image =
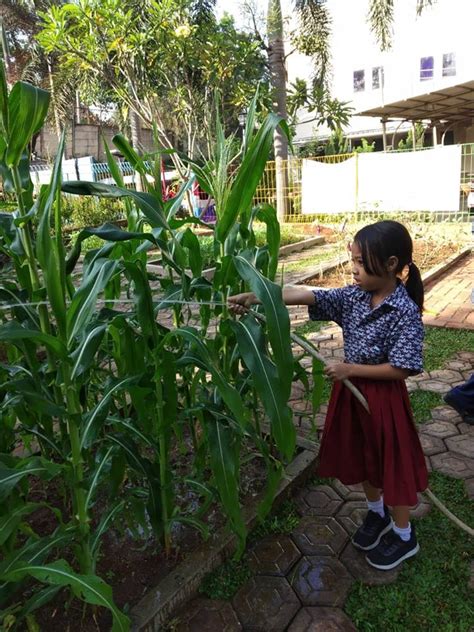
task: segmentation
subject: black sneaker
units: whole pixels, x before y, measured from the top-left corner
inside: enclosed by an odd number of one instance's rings
[[[374,567],[381,570],[389,570],[395,568],[403,561],[413,556],[418,552],[420,547],[417,541],[414,527],[412,525],[410,540],[404,541],[391,529],[381,540],[378,546],[366,555],[366,559],[369,564]]]
[[[363,523],[356,531],[352,538],[353,545],[359,549],[366,551],[373,549],[378,545],[382,536],[386,533],[391,530],[391,518],[387,506],[384,505],[385,516],[381,517],[378,512],[368,511]]]

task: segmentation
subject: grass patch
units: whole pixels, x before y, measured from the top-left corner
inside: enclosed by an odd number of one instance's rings
[[[442,368],[449,359],[453,357],[456,353],[463,351],[474,351],[474,331],[459,329],[451,329],[432,327],[425,327],[425,336],[424,359],[425,370],[430,371]]]
[[[249,541],[255,541],[269,535],[278,534],[289,534],[297,527],[300,521],[300,517],[293,502],[288,499],[280,506],[276,512],[266,517],[263,522],[256,527],[250,534]]]
[[[384,629],[393,632],[418,632],[422,630],[441,630],[445,632],[470,632],[474,619],[474,601],[468,585],[470,574],[470,561],[474,555],[474,541],[433,507],[431,512],[419,521],[415,521],[421,550],[417,556],[405,564],[396,583],[386,586],[368,587],[359,582],[354,583],[344,609],[360,632],[377,632]],[[450,478],[438,473],[431,473],[430,478],[430,488],[459,518],[468,524],[474,524],[474,503],[469,500],[462,481]]]
[[[310,334],[320,331],[324,327],[331,323],[328,321],[320,321],[308,320],[308,321],[294,328],[294,333],[300,336],[307,336]]]
[[[247,558],[245,557],[238,561],[230,560],[224,563],[204,578],[200,586],[199,591],[212,599],[219,599],[228,600],[232,598],[243,584],[252,576],[252,572],[248,564]]]
[[[411,404],[415,421],[419,424],[423,423],[431,419],[431,410],[436,407],[444,403],[442,396],[438,393],[426,391],[415,391],[409,394]]]
[[[210,598],[228,600],[232,598],[240,588],[253,574],[248,564],[248,557],[245,553],[241,560],[228,560],[206,576],[199,587],[199,591]],[[248,543],[253,543],[268,535],[291,533],[299,524],[300,518],[292,501],[287,500],[279,507],[277,511],[270,515],[249,534]]]

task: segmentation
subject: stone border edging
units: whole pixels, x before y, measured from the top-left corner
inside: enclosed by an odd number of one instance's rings
[[[451,267],[460,261],[467,256],[472,252],[472,246],[467,246],[457,253],[453,255],[446,261],[428,270],[428,271],[421,275],[424,287],[435,280]]]
[[[295,284],[303,284],[311,280],[320,275],[323,275],[328,272],[336,268],[341,265],[343,265],[349,261],[349,255],[344,255],[328,261],[323,264],[319,265],[317,269],[315,267],[313,270],[297,280]]]
[[[198,588],[204,576],[222,564],[235,549],[237,537],[228,531],[227,527],[222,527],[215,537],[206,542],[184,560],[155,587],[146,594],[131,610],[132,632],[156,632],[176,609],[196,594]],[[301,441],[298,436],[297,445],[303,449],[287,467],[271,508],[276,508],[288,497],[295,487],[300,486],[311,474],[317,457],[314,449],[308,449],[313,443],[306,440]],[[257,524],[257,508],[264,495],[263,491],[243,511],[245,523],[249,531]]]

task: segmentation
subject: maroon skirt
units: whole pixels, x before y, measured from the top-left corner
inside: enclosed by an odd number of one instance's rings
[[[425,490],[428,484],[428,475],[425,460],[414,422],[407,390],[404,380],[373,380],[357,378],[351,380],[367,399],[371,415],[367,412],[342,382],[334,382],[320,448],[318,474],[323,477],[335,477],[345,484],[350,485],[368,481],[374,486],[383,490],[384,502],[389,506],[417,505],[417,492]]]

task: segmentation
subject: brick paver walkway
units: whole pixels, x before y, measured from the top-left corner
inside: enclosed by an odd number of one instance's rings
[[[474,253],[460,261],[457,265],[450,269],[428,289],[426,294],[424,323],[428,325],[469,329],[474,329],[474,306],[471,300],[471,293],[474,288]]]
[[[362,520],[367,509],[361,486],[346,486],[334,480],[325,484],[309,483],[296,494],[295,501],[302,520],[290,535],[274,535],[257,542],[249,553],[253,576],[229,602],[200,598],[193,599],[179,615],[176,631],[181,632],[353,632],[357,629],[342,609],[352,584],[356,579],[371,586],[392,583],[397,579],[401,567],[388,571],[378,571],[367,564],[363,554],[350,544],[350,537]],[[464,480],[470,498],[474,500],[474,427],[463,423],[459,415],[449,407],[444,405],[433,408],[431,420],[418,427],[429,470],[435,469],[447,475]],[[409,390],[429,390],[444,393],[474,370],[474,352],[460,352],[448,362],[445,368],[408,379]],[[342,353],[342,338],[338,327],[332,325],[309,337],[324,338],[319,344],[323,356],[339,358]],[[292,402],[300,433],[306,435],[310,430],[299,387],[295,385]],[[420,495],[420,502],[411,514],[419,519],[430,510],[430,504]],[[322,406],[316,417],[316,427],[323,428],[326,406]],[[298,308],[291,308],[293,324],[307,314]]]

